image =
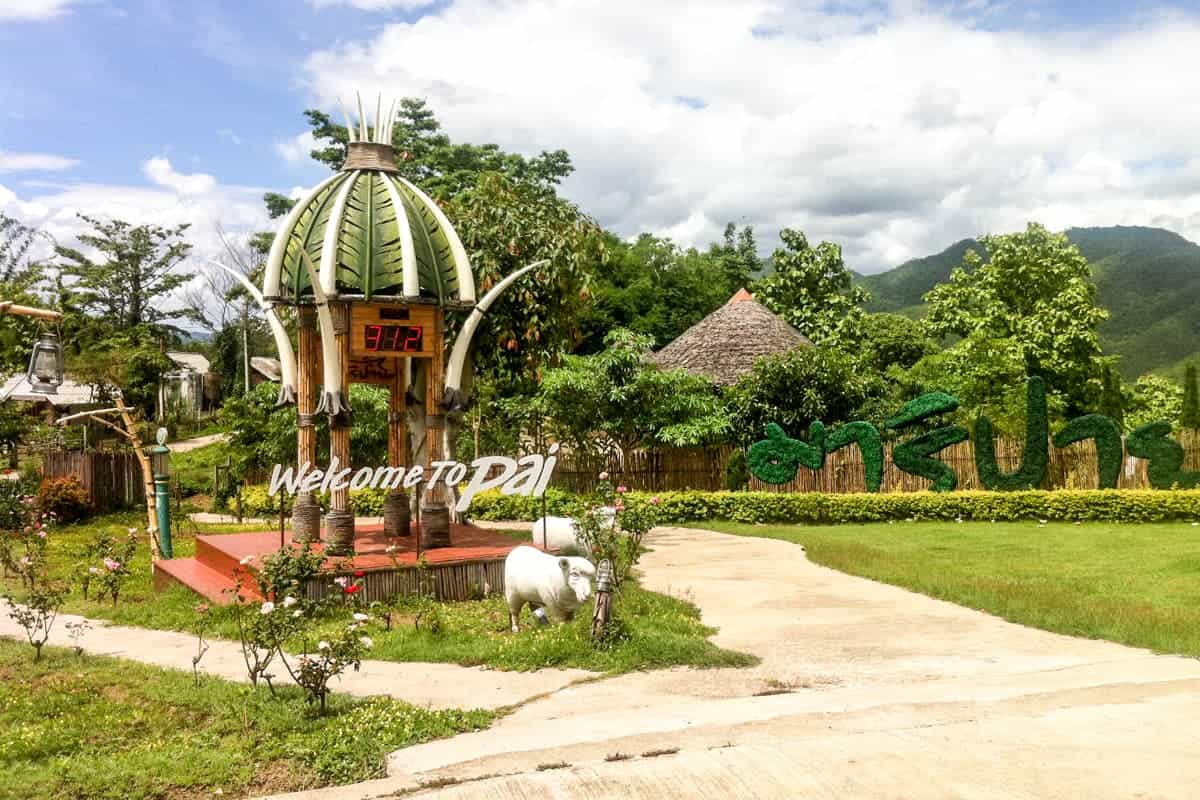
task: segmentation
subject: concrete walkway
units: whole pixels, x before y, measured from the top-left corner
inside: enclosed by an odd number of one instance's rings
[[[446,708],[503,708],[564,687],[575,681],[594,677],[594,673],[581,670],[546,670],[524,673],[436,663],[403,663],[369,660],[363,662],[359,671],[349,671],[333,681],[335,691],[361,696],[389,695],[421,707]],[[81,639],[85,652],[128,659],[161,667],[190,670],[197,643],[192,634],[111,625],[102,620],[89,620],[93,628]],[[240,643],[223,640],[211,640],[209,649],[200,663],[201,673],[235,681],[248,681]],[[0,636],[24,640],[25,632],[8,616],[8,603],[0,600]],[[83,617],[63,614],[58,617],[49,644],[65,647],[73,645],[67,635],[66,623],[78,621]],[[274,663],[271,667],[278,685],[291,683],[282,664]]]
[[[679,798],[712,797],[795,798],[1040,798],[1195,797],[1200,780],[1200,725],[1200,661],[1028,629],[982,613],[815,566],[791,543],[680,529],[659,529],[647,539],[653,549],[642,561],[647,586],[691,597],[718,632],[717,644],[758,654],[763,663],[749,670],[668,670],[576,685],[524,705],[488,730],[397,751],[389,760],[389,779],[291,796],[328,800],[387,796],[397,792],[452,798]]]

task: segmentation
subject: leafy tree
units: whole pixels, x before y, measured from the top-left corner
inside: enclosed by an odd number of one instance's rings
[[[825,345],[851,345],[860,339],[864,304],[870,297],[865,290],[852,284],[851,274],[844,263],[840,246],[826,241],[813,248],[802,232],[786,228],[780,234],[784,247],[776,250],[772,257],[775,273],[755,283],[754,292],[757,299],[815,343]]]
[[[1100,390],[1101,366],[1097,327],[1109,314],[1096,304],[1096,292],[1088,262],[1063,234],[1053,234],[1040,225],[1031,222],[1023,233],[983,237],[980,241],[988,256],[986,261],[974,250],[968,251],[962,266],[954,270],[948,282],[940,284],[924,296],[929,308],[924,324],[933,337],[973,337],[1006,343],[1005,348],[1025,365],[1025,374],[1041,376],[1053,392],[1065,400],[1068,414],[1090,409]],[[992,400],[1012,387],[994,384],[989,392],[985,386],[976,387],[976,392]]]
[[[1190,364],[1186,366],[1185,374],[1184,391],[1180,421],[1181,426],[1193,429],[1200,428],[1200,388],[1197,383],[1197,373],[1195,365]]]
[[[102,396],[112,397],[118,390],[129,408],[139,410],[145,419],[153,418],[156,412],[159,387],[162,375],[175,367],[155,339],[153,331],[146,326],[140,326],[130,330],[111,333],[69,361],[67,370],[80,381],[98,387]]]
[[[908,369],[925,357],[938,351],[937,344],[926,334],[921,322],[897,314],[887,313],[864,314],[860,323],[861,336],[858,346],[858,352],[865,364],[881,372],[892,366]]]
[[[546,371],[538,405],[560,436],[582,450],[615,447],[624,452],[640,447],[700,445],[718,441],[730,427],[715,387],[708,380],[680,370],[660,370],[643,362],[650,348],[650,338],[620,328],[609,335],[604,352],[588,356],[567,356],[563,366]]]
[[[761,269],[762,265],[757,253],[757,246],[752,227],[746,226],[739,232],[736,225],[730,221],[724,230],[722,242],[713,244],[708,251],[709,257],[717,260],[723,279],[723,289],[727,297],[741,289],[749,286],[751,280]]]
[[[733,425],[733,436],[739,443],[748,444],[762,439],[767,425],[774,422],[796,439],[816,420],[831,426],[860,418],[864,408],[885,392],[884,383],[878,375],[866,369],[854,358],[834,348],[804,347],[782,354],[760,359],[751,371],[726,392],[726,406]]]
[[[135,226],[120,220],[106,221],[80,214],[80,218],[91,226],[93,232],[79,235],[79,242],[100,252],[105,260],[97,262],[77,249],[59,245],[54,248],[63,274],[75,280],[65,288],[73,307],[101,322],[114,331],[145,327],[156,333],[176,335],[181,332],[171,321],[198,318],[194,310],[182,308],[173,311],[166,308],[170,295],[189,281],[192,276],[176,271],[192,247],[182,238],[189,225],[166,228],[149,224]]]
[[[1179,424],[1183,401],[1183,389],[1167,378],[1152,373],[1139,377],[1135,384],[1133,398],[1126,414],[1126,423],[1131,430],[1154,422],[1165,421],[1175,425]]]
[[[1115,421],[1120,428],[1124,426],[1125,407],[1126,403],[1119,373],[1112,365],[1105,365],[1101,379],[1102,388],[1096,412]]]
[[[37,253],[39,244],[52,245],[53,241],[47,234],[23,224],[11,217],[0,213],[0,299],[35,306],[43,304],[38,292],[43,276],[43,265],[32,257]],[[32,345],[39,333],[39,323],[31,318],[13,315],[0,315],[0,374],[21,371],[27,367]]]
[[[727,266],[722,256],[699,252],[693,248],[682,250],[668,239],[643,234],[630,244],[611,234],[605,234],[604,248],[607,256],[602,270],[596,271],[589,288],[593,303],[582,309],[579,323],[583,336],[575,352],[594,353],[603,350],[605,338],[611,330],[621,327],[652,337],[654,348],[663,346],[727,301],[733,292],[726,281]]]

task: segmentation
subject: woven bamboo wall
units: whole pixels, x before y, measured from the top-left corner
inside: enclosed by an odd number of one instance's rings
[[[504,559],[428,566],[426,570],[425,581],[436,599],[460,601],[504,593]],[[363,593],[366,603],[386,599],[395,595],[416,595],[421,571],[413,567],[365,572],[363,579]],[[325,593],[333,576],[323,576],[319,579],[311,579],[305,584],[304,593],[307,599],[320,599]]]
[[[59,450],[46,452],[43,463],[43,477],[49,478],[72,477],[76,478],[88,494],[91,504],[96,510],[103,511],[128,507],[143,501],[144,495],[141,467],[136,455],[131,452],[80,452]]]

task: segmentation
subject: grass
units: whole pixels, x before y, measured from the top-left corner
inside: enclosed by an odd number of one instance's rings
[[[685,600],[643,590],[629,582],[615,605],[625,635],[608,647],[596,648],[590,640],[591,603],[581,607],[571,623],[538,628],[527,608],[524,612],[520,634],[510,633],[507,607],[502,597],[434,604],[441,626],[438,632],[416,627],[414,618],[422,606],[413,599],[399,603],[391,631],[376,626],[370,633],[375,642],[371,659],[411,662],[438,662],[512,670],[532,670],[548,667],[585,669],[610,674],[683,665],[697,667],[740,667],[756,663],[752,656],[719,648],[707,639],[716,631],[702,623],[698,608]],[[184,587],[174,586],[158,594],[153,589],[147,545],[142,542],[117,605],[81,597],[77,591],[70,595],[63,611],[131,626],[165,630],[192,631],[196,618],[195,608],[201,599]],[[125,536],[128,527],[145,526],[145,518],[137,512],[123,512],[53,531],[49,555],[53,575],[68,578],[76,564],[75,553],[99,531]],[[211,636],[237,639],[237,620],[231,607],[215,607],[209,612]],[[174,536],[174,554],[179,557],[194,553],[194,536]],[[354,609],[348,607],[329,616],[321,630],[341,627]],[[199,525],[201,533],[247,530],[245,525]],[[304,643],[297,641],[292,645],[298,652]]]
[[[1168,653],[1200,656],[1200,528],[1187,523],[1166,524],[968,523],[914,522],[845,526],[786,526],[709,522],[696,525],[723,532],[803,543],[811,561],[844,572],[900,586],[947,601],[992,613],[1011,621],[1059,633],[1107,640]]]
[[[186,494],[206,494],[211,492],[214,467],[224,464],[229,454],[229,446],[221,441],[188,451],[171,455],[171,475],[184,489]]]
[[[198,688],[190,674],[103,657],[77,657],[66,649],[47,648],[41,662],[34,664],[29,646],[0,639],[0,798],[160,799],[179,800],[220,795],[232,798],[317,787],[383,776],[385,755],[393,750],[489,725],[496,715],[487,711],[430,711],[381,697],[363,701],[335,694],[326,717],[316,716],[295,687],[283,687],[275,699],[266,691],[205,676]]]

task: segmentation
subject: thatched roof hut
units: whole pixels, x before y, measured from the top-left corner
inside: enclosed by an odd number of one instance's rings
[[[731,385],[750,371],[760,357],[786,352],[800,346],[811,346],[813,342],[757,301],[743,287],[724,305],[688,329],[671,343],[649,356],[648,360],[663,369],[682,368],[693,374],[705,376],[722,386]]]

